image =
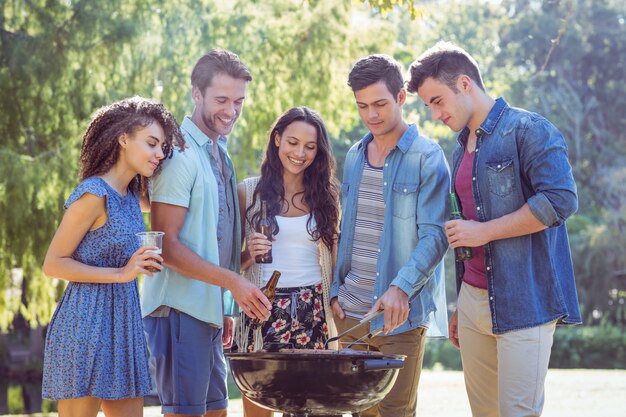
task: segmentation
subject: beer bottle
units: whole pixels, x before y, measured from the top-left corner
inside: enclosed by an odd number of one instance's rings
[[[274,270],[268,282],[265,286],[260,289],[272,304],[275,302],[277,284],[281,275],[281,272]],[[252,329],[256,329],[261,322],[259,319],[253,319],[251,325]]]
[[[462,215],[460,211],[455,192],[451,192],[449,195],[451,216],[450,217],[451,220],[459,220],[463,219]],[[461,262],[470,260],[473,256],[472,247],[456,247],[455,250],[455,259],[457,262]]]
[[[272,241],[272,226],[270,220],[267,215],[267,203],[265,200],[261,200],[261,217],[258,224],[257,232],[265,235],[268,240]],[[261,255],[257,255],[255,258],[256,263],[269,264],[273,262],[272,253],[271,247],[267,253]]]

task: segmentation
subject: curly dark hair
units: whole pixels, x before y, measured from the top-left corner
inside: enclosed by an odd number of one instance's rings
[[[104,174],[110,170],[119,159],[120,151],[119,137],[125,134],[131,135],[136,131],[149,125],[154,122],[158,122],[165,132],[165,140],[162,146],[164,158],[170,158],[173,153],[173,147],[177,146],[180,150],[184,150],[185,142],[175,118],[163,105],[144,98],[135,96],[105,106],[96,111],[83,137],[80,159],[80,175],[81,181],[92,176]],[[148,184],[148,178],[137,175],[129,185],[129,189],[139,195],[147,194]],[[160,172],[161,162],[154,173]]]
[[[331,250],[338,236],[337,232],[339,216],[338,189],[335,177],[335,161],[323,119],[316,112],[304,106],[289,109],[279,117],[271,129],[264,159],[261,165],[261,174],[259,182],[254,192],[251,206],[246,209],[246,219],[256,229],[261,216],[259,212],[249,216],[258,199],[267,201],[267,213],[271,220],[274,234],[278,233],[279,229],[274,217],[280,214],[282,205],[285,200],[285,193],[283,181],[283,166],[279,158],[278,149],[273,140],[281,135],[290,124],[297,121],[302,121],[314,127],[317,133],[317,153],[313,162],[304,172],[304,200],[310,210],[311,215],[307,223],[307,228],[315,242],[321,240]],[[311,220],[314,216],[316,224],[316,229],[311,231]]]

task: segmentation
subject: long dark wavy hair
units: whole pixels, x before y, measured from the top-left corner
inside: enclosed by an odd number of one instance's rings
[[[275,143],[275,138],[282,135],[286,128],[294,122],[301,121],[313,126],[317,133],[317,153],[313,162],[304,172],[303,184],[304,184],[303,198],[310,210],[310,214],[307,224],[307,228],[315,242],[321,240],[331,250],[337,238],[337,229],[339,217],[338,190],[335,174],[335,161],[325,125],[321,117],[313,110],[304,106],[289,109],[278,118],[270,132],[264,158],[261,165],[261,174],[259,182],[253,194],[252,203],[246,210],[246,218],[256,230],[261,214],[258,212],[249,216],[258,199],[267,201],[268,216],[272,222],[274,235],[278,233],[279,229],[274,217],[280,214],[282,205],[285,201],[285,193],[283,181],[283,167],[278,154],[278,147]],[[314,217],[316,224],[315,230],[311,230],[311,221]]]
[[[165,140],[162,146],[164,159],[172,157],[174,145],[183,151],[185,142],[175,118],[163,105],[138,96],[119,101],[103,107],[96,111],[83,137],[80,159],[80,177],[81,181],[91,176],[102,175],[109,171],[119,159],[120,149],[119,138],[125,134],[132,135],[135,131],[148,126],[154,122],[158,122],[165,132]],[[138,175],[129,183],[129,189],[139,195],[147,194],[148,178]],[[160,171],[162,165],[160,162],[153,176]]]

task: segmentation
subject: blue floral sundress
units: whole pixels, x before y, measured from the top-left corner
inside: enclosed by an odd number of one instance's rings
[[[90,396],[108,400],[112,400],[145,396],[151,388],[148,364],[148,355],[143,331],[137,282],[136,278],[133,282],[104,284],[69,282],[48,327],[45,348],[42,391],[43,398],[58,400]],[[90,177],[83,181],[70,196],[65,204],[65,209],[87,192],[106,199],[107,220],[105,225],[86,234],[73,255],[75,260],[91,266],[120,268],[125,265],[139,246],[135,233],[145,230],[138,198],[132,191],[123,197],[99,177]]]

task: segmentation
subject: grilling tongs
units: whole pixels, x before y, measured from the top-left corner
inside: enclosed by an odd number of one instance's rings
[[[328,339],[325,344],[325,349],[328,349],[328,343],[338,340],[342,337],[367,324],[371,321],[379,316],[384,313],[384,310],[378,310],[378,311],[368,316],[365,316],[359,323],[335,337]],[[347,349],[355,344],[367,338],[376,336],[382,331],[384,326],[370,332],[363,336],[352,342],[347,346],[343,349]]]

